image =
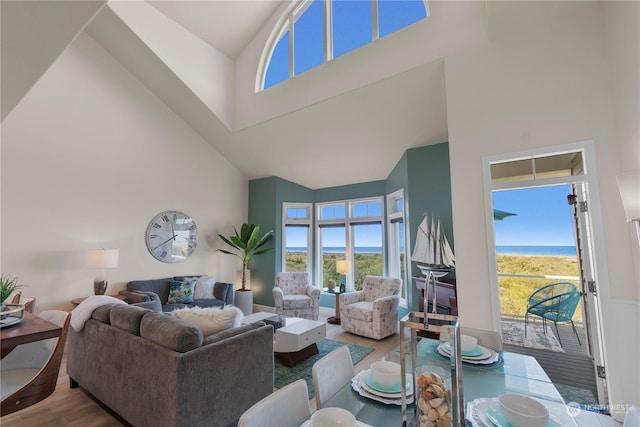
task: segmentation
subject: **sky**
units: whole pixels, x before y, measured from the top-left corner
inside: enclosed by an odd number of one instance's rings
[[[570,186],[566,185],[493,192],[493,208],[517,214],[494,222],[496,245],[523,246],[575,246],[572,208],[567,202],[567,195],[571,193]]]

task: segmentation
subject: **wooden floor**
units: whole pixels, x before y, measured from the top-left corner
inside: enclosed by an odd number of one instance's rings
[[[62,365],[57,387],[52,396],[37,404],[13,414],[0,418],[0,426],[5,427],[17,426],[30,427],[41,427],[74,426],[82,427],[121,426],[126,425],[118,420],[80,389],[70,389],[66,372],[66,353]],[[380,359],[399,344],[399,335],[395,335],[379,341],[353,335],[344,331],[340,325],[327,324],[327,338],[336,340],[376,348],[373,352],[355,366],[357,372],[367,369],[372,362]],[[321,312],[319,320],[325,320],[334,313],[327,311],[326,315]],[[316,408],[315,399],[310,399],[311,410]]]
[[[584,328],[577,326],[580,344],[570,325],[562,324],[558,328],[564,353],[509,345],[505,345],[504,349],[508,351],[533,356],[543,368],[553,383],[563,384],[592,391],[593,395],[597,400],[597,393],[596,380],[593,361],[588,355],[585,332]],[[550,327],[556,335],[555,327],[551,323]]]

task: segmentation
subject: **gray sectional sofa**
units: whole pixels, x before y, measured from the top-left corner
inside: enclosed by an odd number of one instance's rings
[[[180,281],[187,279],[192,279],[202,277],[194,274],[194,276],[180,276],[146,280],[136,280],[128,282],[126,291],[120,291],[119,294],[124,295],[128,303],[137,305],[152,309],[156,309],[157,305],[156,298],[151,293],[155,293],[158,297],[162,311],[169,312],[179,308],[183,308],[193,306],[204,307],[220,307],[226,305],[232,305],[234,301],[234,294],[233,285],[229,283],[219,282],[215,282],[212,288],[212,292],[205,298],[197,298],[191,303],[186,304],[178,303],[168,303],[171,283],[175,280]]]
[[[229,329],[204,337],[197,327],[172,316],[127,304],[106,304],[95,309],[80,331],[69,329],[67,370],[72,388],[80,386],[133,426],[176,427],[227,426],[237,420],[244,411],[273,391],[274,377],[273,328],[260,322]]]

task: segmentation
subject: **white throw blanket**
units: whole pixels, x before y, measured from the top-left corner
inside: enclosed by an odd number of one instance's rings
[[[97,307],[108,304],[127,304],[124,301],[107,295],[95,295],[87,298],[83,301],[72,311],[71,315],[70,324],[73,329],[78,332],[82,330],[86,321],[91,317],[92,313]]]

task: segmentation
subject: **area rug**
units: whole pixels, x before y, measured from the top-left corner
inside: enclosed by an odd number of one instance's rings
[[[315,397],[312,378],[312,367],[315,362],[338,347],[345,345],[349,348],[352,360],[354,365],[362,360],[375,349],[353,344],[349,344],[325,338],[317,342],[319,353],[290,368],[284,365],[276,358],[275,361],[275,388],[281,388],[290,383],[299,379],[304,379],[307,383],[310,399]]]
[[[599,404],[598,403],[592,391],[585,389],[563,384],[559,383],[553,383],[565,401],[567,403],[574,402],[583,405],[595,406]]]
[[[528,323],[527,330],[527,335],[525,339],[524,321],[519,321],[506,320],[502,319],[502,329],[503,343],[519,346],[547,350],[557,352],[564,352],[555,335],[551,325],[547,326],[546,335],[542,323]]]

